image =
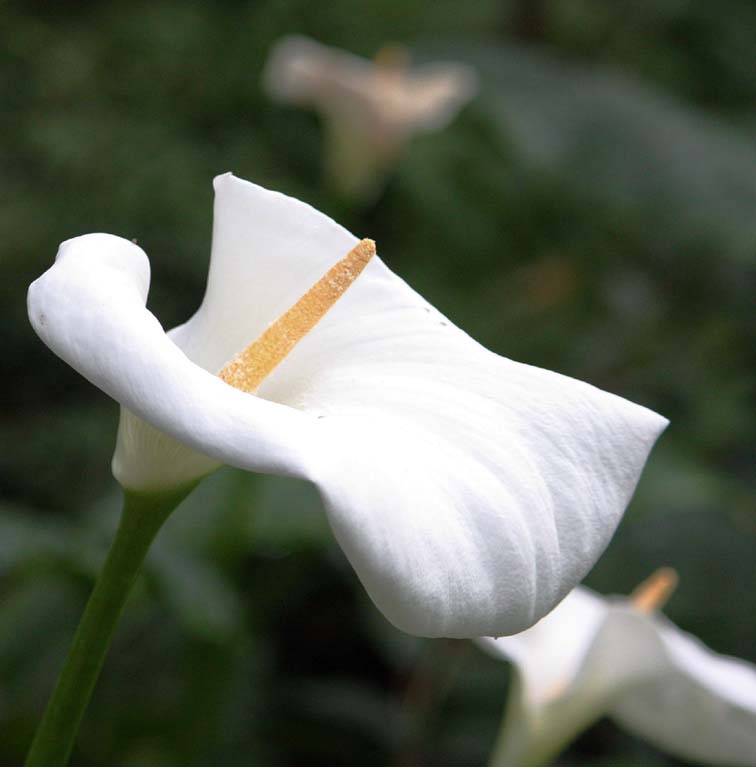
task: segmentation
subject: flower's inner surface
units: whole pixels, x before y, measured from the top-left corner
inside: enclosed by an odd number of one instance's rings
[[[219,377],[232,386],[248,393],[254,393],[263,381],[285,358],[305,335],[310,332],[362,272],[375,253],[375,242],[364,238],[341,260],[336,264],[291,307],[265,330],[262,335],[226,364],[219,373]]]
[[[634,590],[630,597],[630,601],[634,608],[645,614],[650,614],[662,608],[672,595],[677,586],[679,578],[677,573],[673,568],[663,567],[657,570]]]

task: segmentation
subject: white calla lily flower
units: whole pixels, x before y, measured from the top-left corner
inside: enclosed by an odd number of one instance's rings
[[[279,41],[271,51],[264,75],[264,84],[272,97],[281,102],[316,109],[322,117],[326,131],[327,171],[336,188],[349,198],[369,199],[378,191],[386,172],[397,159],[403,147],[415,134],[439,130],[446,126],[463,106],[475,96],[478,88],[478,75],[470,65],[453,62],[437,62],[410,69],[408,52],[400,46],[387,46],[381,49],[371,61],[301,36],[287,36]]]
[[[498,357],[454,326],[372,255],[372,248],[306,204],[228,175],[217,177],[212,254],[206,294],[199,310],[188,322],[167,333],[145,306],[149,281],[148,258],[135,243],[107,234],[86,235],[63,243],[53,266],[30,287],[27,307],[34,329],[52,350],[123,406],[113,466],[116,477],[128,491],[160,492],[195,481],[221,465],[310,479],[319,489],[334,533],[373,600],[392,622],[409,633],[428,636],[468,637],[519,632],[543,616],[584,576],[608,542],[630,498],[648,453],[667,421],[651,411],[573,379]],[[322,296],[347,274],[347,284],[363,266],[365,270],[337,302]],[[246,380],[258,363],[265,379]],[[264,341],[273,324],[278,341]]]
[[[716,654],[691,635],[682,631],[656,611],[677,583],[674,572],[665,567],[643,584],[630,599],[607,599],[586,588],[578,586],[552,612],[528,630],[515,636],[478,640],[481,647],[495,657],[512,662],[514,675],[500,738],[491,767],[537,767],[548,762],[580,732],[601,717],[608,716],[622,726],[661,749],[698,763],[750,767],[756,758],[756,666],[739,659]]]

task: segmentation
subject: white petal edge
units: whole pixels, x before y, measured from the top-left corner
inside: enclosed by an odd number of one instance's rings
[[[357,87],[364,86],[369,79],[373,64],[368,60],[341,50],[333,49],[307,37],[296,35],[288,35],[277,41],[270,50],[263,75],[263,84],[274,99],[301,105],[318,103],[321,88],[333,79],[351,82]]]
[[[244,394],[190,361],[165,333],[156,318],[145,308],[149,279],[149,263],[142,249],[129,241],[106,234],[92,234],[66,241],[61,245],[54,265],[30,286],[28,296],[29,318],[37,334],[52,350],[94,384],[140,418],[184,444],[220,461],[245,467],[249,470],[308,478],[308,463],[319,453],[311,448],[314,437],[311,418],[289,407]]]
[[[682,631],[660,616],[653,622],[660,638],[658,672],[645,678],[643,683],[618,700],[612,711],[612,716],[631,731],[662,749],[686,759],[714,764],[750,767],[756,763],[756,666],[740,659],[715,653],[694,636]]]
[[[589,589],[576,587],[549,613],[530,628],[516,635],[496,638],[486,637],[477,640],[478,645],[493,657],[513,663],[521,677],[522,689],[527,707],[534,708],[545,705],[556,697],[568,695],[576,683],[587,657],[606,618],[609,610],[607,602]]]

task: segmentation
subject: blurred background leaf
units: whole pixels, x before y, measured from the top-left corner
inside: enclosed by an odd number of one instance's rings
[[[499,126],[506,140],[541,173],[558,175],[578,193],[624,208],[633,207],[635,214],[654,224],[653,234],[663,246],[684,247],[704,238],[715,240],[718,248],[724,246],[724,255],[749,260],[756,249],[756,146],[747,132],[723,125],[720,121],[624,76],[580,66],[550,52],[530,50],[522,46],[474,46],[430,49],[429,58],[443,57],[469,61],[479,70],[488,86],[479,103]]]

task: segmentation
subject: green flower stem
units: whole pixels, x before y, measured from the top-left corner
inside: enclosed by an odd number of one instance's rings
[[[115,538],[84,612],[62,671],[30,748],[25,767],[63,767],[68,763],[80,723],[90,698],[126,601],[147,553],[158,532],[171,513],[197,484],[193,483],[172,491],[156,493],[137,493],[125,491],[123,512]]]

